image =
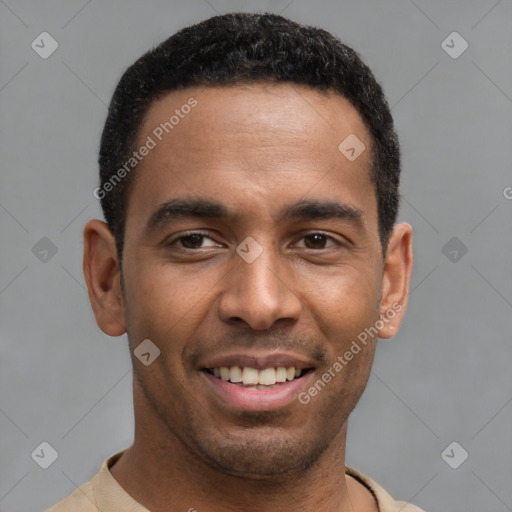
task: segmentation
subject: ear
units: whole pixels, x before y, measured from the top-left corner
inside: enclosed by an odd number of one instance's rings
[[[84,229],[84,247],[83,270],[93,311],[98,325],[102,331],[111,336],[120,336],[126,332],[126,326],[124,314],[124,307],[121,289],[119,264],[114,237],[106,223],[96,219],[88,222]]]
[[[412,243],[412,227],[406,223],[400,223],[395,226],[388,243],[384,264],[380,313],[381,327],[378,334],[379,338],[392,338],[398,330],[401,323],[407,306],[410,278],[413,264]]]

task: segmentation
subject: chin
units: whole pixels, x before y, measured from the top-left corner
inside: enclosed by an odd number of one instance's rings
[[[214,468],[227,474],[246,478],[261,479],[285,475],[312,467],[329,445],[327,439],[323,442],[313,441],[307,442],[304,435],[283,435],[282,429],[263,429],[259,432],[250,433],[251,428],[241,430],[238,434],[224,436],[222,440],[212,440],[208,442],[203,437],[200,442],[195,441],[195,451],[198,456]]]

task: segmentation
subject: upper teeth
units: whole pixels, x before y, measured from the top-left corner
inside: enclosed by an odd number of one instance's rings
[[[277,382],[281,382],[290,381],[301,375],[301,370],[294,367],[279,367],[275,368],[271,367],[260,370],[254,368],[246,367],[233,366],[231,367],[218,367],[213,369],[214,375],[222,380],[229,381],[233,383],[242,383],[245,385],[273,385]]]

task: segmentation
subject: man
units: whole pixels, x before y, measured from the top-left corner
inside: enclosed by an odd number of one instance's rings
[[[399,148],[389,109],[379,85],[355,52],[325,31],[300,25],[276,15],[228,14],[184,29],[138,60],[122,77],[111,103],[100,147],[100,186],[93,192],[101,201],[107,223],[92,219],[85,228],[84,273],[98,326],[110,336],[128,335],[134,370],[135,436],[133,446],[105,461],[98,475],[50,511],[214,512],[221,511],[419,511],[415,506],[393,500],[379,485],[344,464],[348,418],[367,384],[378,337],[391,338],[397,331],[406,307],[412,263],[411,227],[405,223],[394,225],[398,208]]]

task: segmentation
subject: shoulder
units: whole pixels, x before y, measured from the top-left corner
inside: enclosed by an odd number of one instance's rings
[[[378,504],[380,512],[424,512],[423,510],[412,504],[407,502],[394,500],[387,491],[378,484],[366,476],[351,468],[346,467],[346,473],[354,478],[367,487],[374,496]]]
[[[67,497],[45,512],[106,512],[123,511],[127,510],[141,512],[149,512],[135,501],[117,482],[111,474],[109,468],[123,455],[124,450],[113,455],[103,462],[99,471],[88,482],[84,484]]]
[[[99,510],[96,505],[92,481],[89,481],[77,489],[70,495],[45,512],[98,512]]]
[[[102,494],[107,495],[111,493],[112,488],[119,487],[110,474],[108,469],[124,452],[124,450],[113,455],[103,462],[98,473],[95,474],[90,480],[74,490],[74,492],[45,512],[102,512]]]

